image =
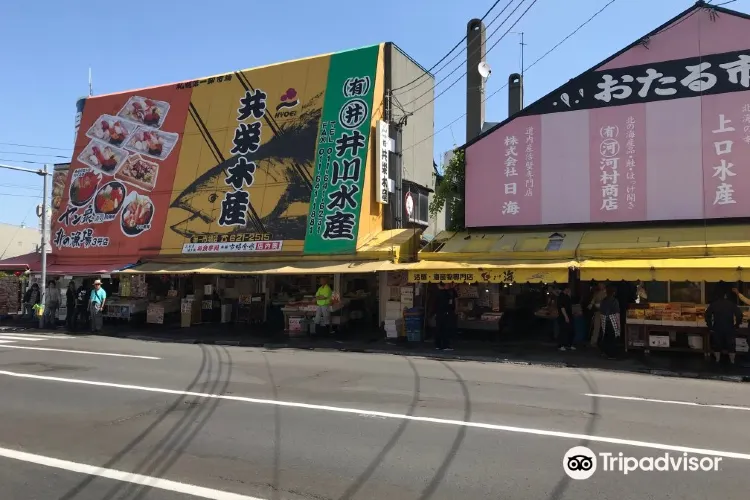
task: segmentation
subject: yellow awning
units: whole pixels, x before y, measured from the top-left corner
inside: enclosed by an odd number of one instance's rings
[[[121,274],[240,274],[244,275],[261,274],[273,274],[277,275],[290,274],[315,274],[360,273],[403,270],[407,269],[408,264],[396,264],[386,261],[306,261],[301,262],[225,263],[207,263],[203,262],[166,264],[153,262],[145,263],[125,271]]]
[[[504,283],[568,283],[570,267],[575,266],[575,262],[566,260],[553,262],[546,261],[532,262],[520,262],[516,261],[504,262],[497,261],[489,262],[422,261],[408,265],[409,282],[450,283],[471,283],[475,282]]]
[[[630,259],[636,256],[640,259],[652,258],[657,259],[696,258],[715,256],[750,255],[750,225],[718,225],[702,226],[672,227],[646,227],[623,229],[603,229],[586,231],[581,239],[576,253],[578,260],[593,259],[613,260],[618,259]]]
[[[701,257],[703,258],[663,259],[627,259],[605,260],[591,259],[579,263],[581,280],[612,281],[640,281],[704,281],[713,282],[724,281],[731,282],[739,280],[750,281],[750,257]]]
[[[462,232],[441,232],[429,247],[436,250],[426,249],[419,252],[419,260],[467,262],[487,260],[510,261],[538,260],[557,261],[574,259],[576,250],[583,235],[583,231],[567,231],[557,232],[553,231],[521,232],[479,232],[474,230]]]

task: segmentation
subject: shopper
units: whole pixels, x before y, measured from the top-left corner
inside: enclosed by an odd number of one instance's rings
[[[94,282],[94,288],[91,293],[89,301],[90,305],[91,323],[91,328],[92,332],[96,333],[101,331],[103,324],[103,309],[105,305],[107,296],[106,292],[101,285],[101,281],[97,279]]]
[[[26,319],[33,319],[34,317],[35,306],[40,304],[40,293],[38,284],[34,283],[26,292],[23,299],[23,314]]]
[[[620,304],[616,296],[616,289],[611,285],[606,288],[606,295],[600,304],[600,328],[602,333],[601,340],[601,348],[605,355],[610,359],[615,359],[617,355],[621,332],[621,327]]]
[[[89,304],[90,292],[88,287],[88,283],[85,279],[76,291],[76,304],[74,318],[73,329],[77,330],[79,324],[83,324],[84,328],[87,328],[89,321]]]
[[[569,285],[566,285],[561,293],[558,295],[556,305],[558,314],[559,334],[559,351],[576,350],[573,344],[574,326],[573,321],[574,321],[572,308],[573,304],[571,296],[571,289]]]
[[[705,320],[708,327],[711,332],[714,345],[714,355],[716,362],[720,362],[722,354],[728,354],[730,363],[734,366],[736,353],[736,329],[739,328],[742,322],[742,312],[738,305],[729,299],[729,294],[725,288],[719,292],[719,298],[713,301],[706,310],[705,315]]]
[[[439,350],[452,351],[451,343],[451,339],[457,323],[456,308],[456,304],[457,294],[453,286],[441,283],[438,291],[436,308],[437,310],[437,330],[435,338],[435,348]]]
[[[75,283],[72,279],[68,284],[66,292],[66,326],[68,331],[73,332],[75,328],[75,320],[77,312],[76,303],[77,294],[76,291]]]
[[[320,285],[316,292],[315,298],[316,300],[316,312],[314,322],[316,329],[316,334],[320,334],[320,327],[323,326],[327,329],[330,329],[331,313],[332,290],[328,283],[328,277],[320,277]]]
[[[605,286],[603,283],[599,283],[595,286],[588,308],[592,314],[590,328],[591,333],[590,344],[593,347],[597,347],[600,341],[602,320],[601,319],[601,303],[607,295]]]
[[[61,301],[61,294],[54,280],[50,280],[45,294],[45,305],[44,318],[45,316],[44,324],[52,329],[56,328],[57,314]]]

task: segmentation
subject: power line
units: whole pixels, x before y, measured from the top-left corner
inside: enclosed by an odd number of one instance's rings
[[[22,163],[36,165],[43,165],[51,163],[52,162],[44,162],[25,160],[10,159],[4,158],[0,158],[0,161],[15,163]]]
[[[495,34],[507,21],[510,17],[526,0],[521,0],[521,2],[501,24],[494,30],[490,34],[482,44],[482,47],[476,49],[469,55],[467,55],[466,59],[449,73],[440,79],[427,91],[415,99],[407,103],[407,105],[415,101],[436,88],[440,83],[444,81],[462,67],[463,63],[467,61],[469,57],[474,55],[486,45],[487,41],[492,38]],[[488,29],[512,4],[516,0],[510,0],[506,6],[493,18],[487,26]],[[440,68],[437,70],[436,75],[462,54],[458,53],[448,61]]]
[[[421,106],[410,112],[413,114],[419,111],[432,103],[463,79],[467,72],[464,72],[446,88],[444,89],[430,100]],[[532,0],[531,4],[526,9],[512,25],[508,29],[487,51],[487,54],[518,24],[538,0]],[[431,91],[429,90],[424,93],[406,105],[410,104]],[[522,1],[508,17],[512,16],[515,11],[524,3]],[[434,88],[430,90],[434,90]]]
[[[17,143],[12,143],[0,142],[0,145],[6,146],[23,147],[40,149],[44,149],[64,151],[72,151],[73,148],[64,148],[45,146],[33,145],[29,145]]]
[[[564,38],[531,64],[523,71],[526,71],[533,67],[539,62],[573,36],[581,29],[596,17],[617,0],[611,0],[602,7],[602,8],[595,13],[573,31]]]
[[[448,52],[430,68],[425,72],[415,79],[399,87],[391,89],[392,92],[405,88],[422,79],[430,73],[467,40],[467,35],[463,35],[465,36]],[[496,0],[490,8],[489,8],[481,19],[483,21],[498,4],[502,0]],[[489,23],[491,24],[499,16],[497,16]],[[441,67],[435,74],[443,69]],[[506,6],[501,13],[508,7]],[[455,59],[454,57],[451,61]]]
[[[47,154],[33,153],[14,151],[0,151],[0,154],[10,154],[28,156],[32,156],[45,157],[65,159],[70,159],[70,156],[59,155]]]
[[[611,0],[610,2],[581,24],[560,42],[555,45],[542,56],[535,61],[524,70],[526,72],[550,54],[573,35],[579,31],[593,20],[605,10],[609,6],[617,0]],[[409,147],[404,149],[402,153],[414,148],[430,139],[440,133],[449,128],[455,123],[466,116],[467,112],[465,112],[435,132]],[[508,83],[506,82],[505,84],[486,97],[482,102],[485,102],[507,87]]]

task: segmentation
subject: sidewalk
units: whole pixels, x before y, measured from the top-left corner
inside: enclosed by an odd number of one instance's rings
[[[133,331],[111,332],[115,336],[145,341],[241,346],[271,349],[291,349],[351,352],[425,357],[433,359],[504,363],[554,367],[580,368],[646,374],[661,376],[741,382],[750,382],[750,360],[739,358],[735,368],[711,365],[699,355],[689,356],[679,353],[653,353],[649,356],[634,352],[621,359],[609,360],[592,348],[565,352],[557,351],[554,343],[526,342],[499,342],[495,343],[457,340],[454,346],[456,350],[447,352],[435,350],[430,342],[409,343],[375,338],[371,335],[365,335],[361,338],[291,338],[281,335],[250,335],[245,331],[216,331],[216,327],[209,325],[187,329],[174,328]]]
[[[147,325],[130,326],[124,325],[106,325],[103,335],[144,341],[195,344],[210,344],[275,349],[297,349],[304,350],[353,352],[423,357],[432,359],[504,363],[551,367],[592,369],[619,372],[651,374],[657,376],[677,377],[738,382],[750,382],[750,359],[738,358],[737,366],[732,368],[710,364],[700,356],[677,353],[652,353],[649,357],[635,351],[618,360],[609,360],[603,357],[595,349],[582,349],[572,352],[560,352],[555,349],[555,344],[548,342],[503,341],[494,343],[459,339],[454,343],[455,351],[436,351],[430,342],[409,343],[383,339],[377,333],[352,335],[340,339],[332,338],[294,338],[269,332],[248,334],[246,327],[203,325],[187,328],[177,326]],[[31,324],[21,323],[0,326],[0,335],[26,331],[30,333],[41,332]],[[54,333],[68,333],[61,326]],[[90,335],[85,330],[77,335]]]

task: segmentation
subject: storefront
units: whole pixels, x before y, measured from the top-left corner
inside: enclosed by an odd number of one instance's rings
[[[711,354],[710,338],[704,315],[706,307],[723,292],[735,288],[746,297],[750,290],[746,282],[750,282],[750,227],[743,225],[707,225],[690,227],[650,228],[635,230],[615,230],[586,233],[581,243],[579,251],[581,280],[618,283],[624,281],[631,292],[624,333],[626,349],[652,351],[667,350]],[[737,340],[737,352],[748,352],[747,328],[741,328]],[[739,300],[746,323],[750,316],[747,306]],[[637,297],[636,290],[639,285],[645,292],[644,297]]]
[[[461,263],[537,265],[541,260],[575,268],[569,279],[581,315],[585,317],[591,279],[616,284],[624,318],[635,333],[630,347],[666,347],[707,352],[709,348],[701,315],[721,279],[743,289],[742,263],[748,254],[750,233],[738,220],[750,218],[750,199],[741,195],[750,178],[738,165],[750,152],[750,89],[738,76],[748,40],[726,37],[726,33],[749,29],[750,16],[699,2],[671,20],[471,140],[461,148],[465,151],[465,233],[443,237],[445,244],[420,253],[420,266],[431,260]],[[636,280],[642,280],[650,306],[636,299]],[[669,328],[667,336],[651,335],[652,327]],[[682,326],[703,329],[683,335],[674,333]],[[425,267],[428,276],[438,270]],[[632,302],[630,318],[624,312]]]
[[[385,123],[386,44],[314,57],[187,82],[85,99],[71,167],[58,177],[52,232],[55,265],[94,266],[107,257],[137,264],[114,276],[104,316],[113,321],[143,321],[155,324],[179,323],[185,327],[200,324],[235,325],[247,331],[271,327],[296,333],[307,325],[316,308],[314,297],[319,281],[326,276],[335,293],[332,302],[334,328],[343,330],[354,321],[377,328],[383,320],[379,272],[402,268],[401,263],[415,260],[421,232],[418,228],[384,230],[385,207],[389,202],[390,160],[395,147]],[[425,156],[424,169],[433,172],[430,150]],[[236,113],[215,113],[216,109],[237,109]]]

